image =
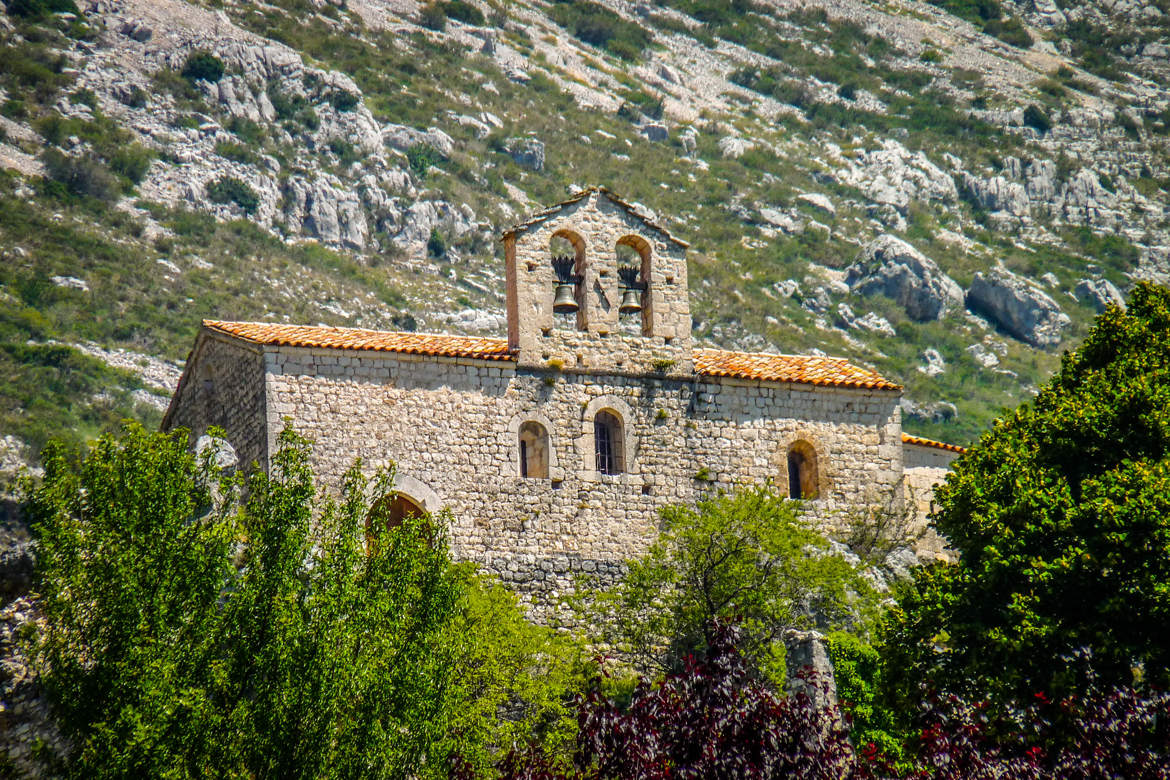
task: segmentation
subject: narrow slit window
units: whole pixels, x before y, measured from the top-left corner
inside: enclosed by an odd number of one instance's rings
[[[803,441],[798,441],[789,449],[787,457],[788,483],[788,491],[790,499],[799,500],[815,499],[819,496],[816,454],[810,443]]]

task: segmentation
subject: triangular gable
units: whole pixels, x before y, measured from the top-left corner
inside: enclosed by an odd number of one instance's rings
[[[524,221],[503,232],[500,239],[521,234],[550,219],[568,207],[579,202],[594,193],[602,194],[611,202],[621,208],[649,229],[659,234],[667,240],[685,249],[689,247],[689,243],[672,235],[666,228],[652,221],[636,207],[602,186],[591,186],[571,196],[565,200],[536,212]]]

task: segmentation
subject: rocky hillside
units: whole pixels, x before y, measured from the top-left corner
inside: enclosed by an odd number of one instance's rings
[[[202,316],[503,334],[502,264],[494,234],[516,218],[588,184],[605,184],[693,243],[691,276],[696,339],[724,348],[842,353],[906,384],[906,429],[948,441],[970,442],[1001,410],[1029,397],[1099,310],[1139,279],[1170,279],[1167,192],[1170,188],[1170,0],[732,0],[566,0],[448,0],[424,5],[410,0],[8,0],[0,26],[0,453],[8,472],[52,435],[89,436],[126,416],[157,422]]]

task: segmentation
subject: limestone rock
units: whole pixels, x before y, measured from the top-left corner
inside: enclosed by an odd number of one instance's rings
[[[1083,279],[1079,281],[1074,289],[1074,293],[1078,298],[1091,304],[1099,312],[1103,312],[1111,303],[1125,309],[1125,299],[1120,290],[1111,282],[1105,279]]]
[[[968,173],[963,176],[964,187],[983,208],[993,212],[1004,212],[1019,217],[1029,216],[1030,211],[1030,202],[1024,185],[1018,182],[1010,181],[1001,175],[987,179],[977,178]]]
[[[999,365],[999,358],[995,353],[988,349],[983,344],[977,343],[967,347],[966,351],[970,353],[974,361],[983,368],[993,368]]]
[[[824,635],[814,631],[789,630],[785,632],[783,639],[786,649],[786,665],[788,670],[789,688],[792,693],[803,692],[808,696],[814,705],[819,708],[836,706],[837,696],[833,667],[828,653]],[[807,681],[798,674],[803,670],[811,671],[816,677]]]
[[[756,147],[754,143],[745,139],[734,136],[728,136],[721,139],[718,143],[718,147],[723,157],[730,159],[738,159],[746,152]]]
[[[945,362],[938,350],[931,348],[927,348],[922,354],[923,364],[916,369],[930,377],[935,377],[945,372],[946,369]]]
[[[1051,348],[1059,345],[1072,322],[1054,300],[1033,284],[999,266],[988,273],[976,273],[966,297],[966,305],[972,312],[986,316],[1008,333],[1036,347]]]
[[[369,233],[365,212],[360,197],[354,192],[346,188],[332,175],[324,175],[311,181],[298,177],[287,180],[284,190],[286,224],[291,232],[314,237],[328,243],[341,244],[360,249],[366,245]]]
[[[831,200],[825,195],[818,193],[803,193],[797,196],[797,199],[817,208],[834,218],[837,216],[837,211]]]
[[[439,128],[431,127],[425,130],[420,130],[403,125],[389,124],[383,127],[381,133],[383,143],[387,146],[404,151],[421,144],[426,144],[431,146],[445,158],[450,156],[454,150],[454,140]]]
[[[654,122],[644,124],[639,128],[639,132],[648,140],[652,142],[664,142],[668,140],[669,134],[667,127],[663,123]]]
[[[904,397],[899,401],[904,420],[917,420],[936,423],[950,421],[958,416],[957,406],[949,402],[919,403]]]
[[[909,316],[916,320],[925,321],[941,318],[950,307],[960,305],[963,299],[961,288],[932,261],[903,240],[885,233],[864,248],[855,262],[847,271],[845,282],[853,292],[863,295],[884,294],[905,308]]]
[[[78,290],[82,292],[89,292],[90,289],[87,282],[78,278],[70,276],[61,276],[51,276],[50,281],[56,286],[65,288]]]
[[[226,439],[203,434],[198,439],[195,446],[195,454],[197,459],[201,460],[206,457],[211,465],[226,475],[231,474],[239,465],[239,458],[236,451]]]
[[[538,172],[543,170],[545,161],[545,143],[533,137],[512,137],[505,142],[505,149],[515,162],[519,165]]]

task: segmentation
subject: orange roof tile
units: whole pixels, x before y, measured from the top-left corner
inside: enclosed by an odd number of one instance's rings
[[[506,341],[501,339],[406,332],[394,332],[338,327],[286,325],[244,322],[230,322],[203,320],[203,326],[211,330],[260,344],[308,347],[400,352],[404,353],[489,360],[512,360]]]
[[[966,452],[966,448],[960,446],[915,436],[909,434],[903,433],[901,439],[904,444],[908,444],[934,448],[957,453],[962,454]]]
[[[796,356],[761,353],[746,353],[697,348],[694,353],[695,371],[701,374],[757,380],[879,390],[899,390],[900,386],[887,380],[875,372],[852,364],[842,357]]]
[[[516,359],[503,339],[451,335],[380,331],[340,327],[308,326],[203,320],[203,326],[209,330],[259,344],[286,346],[400,352],[412,354],[508,361]],[[695,372],[700,375],[863,389],[896,390],[901,388],[870,370],[853,365],[843,358],[731,352],[711,349],[696,349],[694,353]]]

